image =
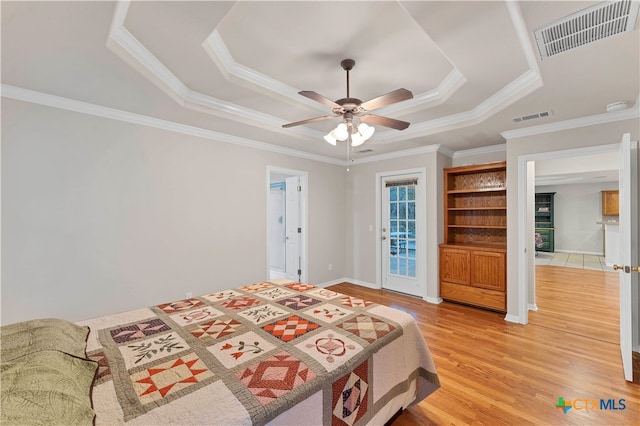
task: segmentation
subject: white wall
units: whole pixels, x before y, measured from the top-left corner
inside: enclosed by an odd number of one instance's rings
[[[369,285],[380,285],[376,280],[377,266],[376,249],[377,239],[381,237],[381,230],[376,228],[376,173],[421,168],[426,168],[426,209],[427,227],[426,262],[427,272],[426,283],[427,293],[423,297],[438,297],[438,245],[442,240],[443,235],[442,226],[442,169],[451,165],[451,158],[435,150],[423,154],[359,164],[351,166],[346,178],[346,214],[349,218],[347,225],[346,251],[347,259],[347,274],[356,280]],[[374,226],[374,231],[369,230],[370,225]]]
[[[197,295],[266,279],[267,263],[267,165],[309,172],[308,240],[309,282],[322,283],[345,276],[344,168],[328,164],[95,117],[2,98],[2,324],[38,317],[51,316],[74,321],[183,298],[188,291]],[[330,263],[334,266],[331,272],[325,266]]]
[[[618,182],[604,182],[600,183],[554,185],[536,186],[536,192],[556,192],[554,199],[555,250],[559,251],[588,254],[603,255],[603,225],[596,223],[602,220],[601,207],[602,202],[601,191],[618,189]]]

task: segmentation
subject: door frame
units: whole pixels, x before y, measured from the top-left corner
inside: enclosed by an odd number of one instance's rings
[[[417,168],[383,172],[376,173],[375,194],[376,216],[375,220],[376,244],[376,287],[382,290],[383,278],[382,273],[383,269],[382,256],[382,207],[382,191],[385,187],[381,184],[384,178],[397,177],[405,175],[418,175],[419,183],[416,189],[416,252],[422,254],[416,257],[416,275],[421,291],[421,298],[426,300],[427,294],[427,285],[426,281],[427,275],[427,226],[426,209],[427,211],[426,196],[426,168]]]
[[[518,242],[517,253],[518,275],[517,279],[518,285],[518,304],[519,318],[507,314],[507,320],[524,324],[528,324],[528,310],[536,308],[535,291],[535,253],[533,241],[534,224],[528,213],[528,208],[533,205],[535,189],[535,176],[529,163],[541,160],[576,157],[606,152],[618,152],[620,143],[536,153],[518,156],[518,230]]]
[[[266,198],[265,202],[266,210],[265,220],[266,224],[266,274],[267,280],[270,276],[270,249],[269,245],[270,237],[269,214],[269,199],[271,178],[272,174],[277,174],[284,175],[288,177],[298,176],[300,179],[300,184],[303,188],[300,199],[300,226],[302,230],[300,237],[300,246],[301,268],[302,271],[300,279],[303,283],[308,281],[308,237],[308,173],[309,172],[272,166],[267,165],[266,174]]]

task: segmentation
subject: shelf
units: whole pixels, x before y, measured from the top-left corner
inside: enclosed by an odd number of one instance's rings
[[[450,225],[445,225],[449,228],[461,228],[482,229],[505,229],[506,231],[507,227],[505,226],[501,226],[481,225],[457,225],[448,224]]]
[[[505,207],[457,207],[455,208],[449,208],[446,210],[453,211],[474,211],[493,210],[504,210],[508,209]]]
[[[454,243],[444,243],[440,244],[440,247],[461,248],[467,248],[492,249],[496,249],[501,251],[506,250],[506,242],[499,242],[493,243],[489,242],[475,243],[467,243],[461,242],[457,243],[453,242]]]
[[[498,192],[502,192],[506,191],[506,187],[498,187],[494,188],[481,188],[465,189],[449,190],[445,192],[448,194],[454,194],[477,193]]]
[[[446,168],[444,170],[444,242],[449,243],[471,245],[481,245],[486,244],[499,246],[506,244],[506,216],[507,212],[506,187],[506,161],[492,163]]]

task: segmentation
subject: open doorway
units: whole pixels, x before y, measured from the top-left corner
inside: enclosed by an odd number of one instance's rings
[[[307,173],[299,171],[272,167],[268,167],[267,175],[267,276],[271,279],[285,278],[298,281],[306,281],[306,249]]]
[[[519,157],[519,192],[518,196],[519,210],[524,213],[520,215],[518,223],[518,232],[524,245],[518,260],[519,268],[519,277],[521,297],[520,302],[520,308],[523,315],[522,323],[528,323],[528,310],[537,310],[536,297],[536,262],[535,255],[536,251],[535,242],[535,203],[536,183],[541,183],[541,181],[536,182],[536,170],[539,164],[547,162],[569,162],[573,165],[579,165],[583,163],[577,159],[600,159],[609,154],[618,152],[618,144],[606,145],[548,152],[527,155]],[[563,178],[565,182],[571,179],[577,179],[580,174],[585,176],[586,170],[571,169],[565,166],[563,176],[548,174],[545,183],[559,183]]]
[[[607,152],[568,158],[557,158],[535,161],[535,194],[534,207],[536,246],[536,265],[562,266],[571,268],[612,271],[612,265],[617,262],[618,207],[619,153],[613,150]],[[615,197],[615,209],[606,209],[607,204],[602,203],[603,199],[610,199],[612,204]]]

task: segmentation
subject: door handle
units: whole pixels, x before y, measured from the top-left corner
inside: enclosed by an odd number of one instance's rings
[[[640,272],[640,266],[630,266],[614,264],[613,267],[614,271],[621,270],[622,270],[626,273],[635,272]]]

